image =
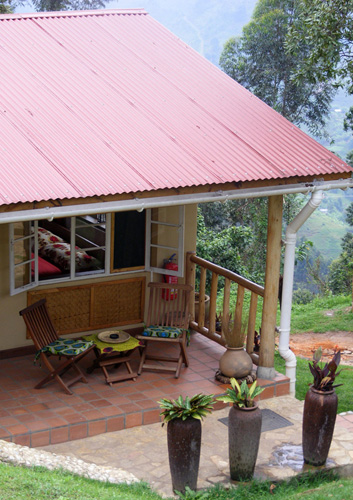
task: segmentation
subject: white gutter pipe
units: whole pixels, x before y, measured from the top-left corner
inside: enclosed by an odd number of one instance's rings
[[[290,380],[290,394],[295,395],[296,369],[296,357],[289,347],[292,300],[295,260],[295,251],[297,235],[298,230],[316,209],[320,204],[324,196],[322,189],[313,192],[311,199],[287,227],[285,239],[285,250],[282,293],[281,312],[280,330],[279,351],[280,355],[286,360],[286,375]]]
[[[136,198],[129,200],[54,207],[0,213],[0,224],[46,219],[50,220],[61,217],[66,217],[133,210],[142,211],[146,209],[166,206],[196,204],[200,203],[232,200],[232,199],[264,197],[297,193],[305,193],[314,192],[318,190],[345,189],[353,186],[353,178],[330,181],[317,181],[306,183],[268,187],[231,190],[232,191],[224,191],[157,197],[146,198],[142,199]]]

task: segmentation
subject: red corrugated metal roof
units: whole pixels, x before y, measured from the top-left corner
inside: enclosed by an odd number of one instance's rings
[[[0,204],[114,194],[239,181],[286,178],[296,176],[320,175],[351,171],[347,165],[231,79],[159,24],[144,11],[132,10],[60,12],[0,16],[0,127],[1,174],[0,183]]]

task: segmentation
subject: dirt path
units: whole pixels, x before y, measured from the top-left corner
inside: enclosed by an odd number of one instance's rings
[[[290,348],[296,355],[305,358],[312,359],[313,354],[317,348],[321,346],[323,351],[323,360],[327,360],[327,358],[331,357],[335,350],[341,349],[341,364],[353,365],[353,332],[336,332],[316,333],[308,332],[310,333],[291,334],[290,339]],[[276,341],[278,344],[278,337]]]

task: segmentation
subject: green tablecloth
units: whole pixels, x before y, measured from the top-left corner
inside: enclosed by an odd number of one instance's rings
[[[142,343],[131,336],[126,342],[118,343],[109,343],[103,342],[99,340],[96,334],[91,335],[87,335],[82,338],[88,341],[93,341],[95,345],[101,353],[108,353],[116,351],[117,352],[122,352],[134,349]]]

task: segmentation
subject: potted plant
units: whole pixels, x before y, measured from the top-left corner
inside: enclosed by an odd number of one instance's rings
[[[257,404],[254,400],[264,389],[256,387],[257,383],[256,380],[249,388],[245,380],[240,385],[235,378],[230,379],[231,389],[227,389],[225,396],[221,396],[215,399],[225,402],[234,404],[229,410],[228,427],[229,461],[231,479],[239,481],[249,480],[252,478],[258,453],[261,432],[262,416]]]
[[[305,398],[303,414],[302,442],[304,462],[316,466],[321,466],[326,462],[333,435],[336,418],[338,402],[337,395],[334,388],[343,384],[334,384],[336,376],[341,372],[337,370],[340,360],[341,355],[340,351],[335,352],[330,362],[321,367],[319,363],[322,355],[322,350],[320,346],[313,355],[313,364],[309,363],[309,367],[314,379],[313,383],[310,387]]]
[[[244,348],[244,342],[246,334],[246,324],[242,324],[240,328],[234,328],[234,322],[231,318],[231,314],[226,317],[220,317],[221,331],[223,337],[225,341],[226,350],[220,359],[219,364],[221,373],[227,377],[239,379],[246,377],[250,374],[253,366],[253,363],[251,358]]]
[[[158,403],[163,411],[159,414],[164,417],[162,426],[167,422],[167,436],[169,460],[173,489],[185,494],[185,488],[188,487],[192,490],[196,490],[199,466],[201,445],[201,421],[206,415],[212,411],[214,402],[214,395],[205,395],[200,393],[190,398],[186,395],[185,399],[181,396],[176,400],[162,398]]]

